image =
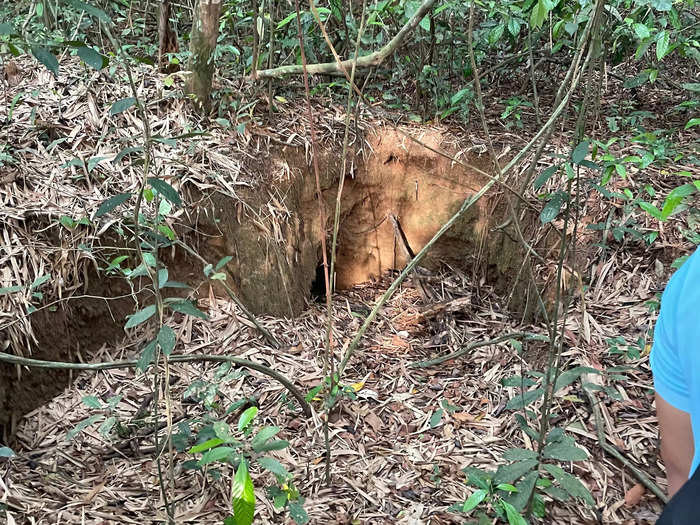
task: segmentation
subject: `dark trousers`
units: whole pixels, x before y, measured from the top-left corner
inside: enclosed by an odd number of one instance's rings
[[[697,468],[693,475],[672,498],[666,506],[659,519],[657,520],[656,525],[695,525],[700,524],[700,468]]]

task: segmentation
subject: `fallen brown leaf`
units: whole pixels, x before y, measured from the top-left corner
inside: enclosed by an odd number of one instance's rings
[[[641,499],[645,492],[645,487],[640,483],[638,483],[633,486],[625,493],[624,499],[626,507],[632,507],[638,505]]]

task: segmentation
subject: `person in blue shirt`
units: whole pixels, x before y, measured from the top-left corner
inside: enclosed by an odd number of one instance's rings
[[[650,357],[650,361],[654,382],[656,409],[659,423],[661,456],[667,472],[669,496],[673,497],[697,471],[696,479],[700,483],[700,472],[697,468],[700,461],[700,248],[696,250],[674,274],[667,285],[661,299],[660,313],[654,329],[654,341]],[[689,490],[684,487],[684,498],[696,508],[700,493],[692,494],[687,500]],[[700,513],[699,508],[694,521],[700,523],[697,518]],[[686,523],[675,520],[667,523]],[[672,498],[670,506],[677,498]]]

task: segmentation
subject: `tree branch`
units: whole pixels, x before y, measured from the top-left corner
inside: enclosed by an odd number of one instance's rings
[[[168,357],[169,363],[190,362],[229,362],[242,367],[255,370],[278,381],[297,399],[306,417],[311,417],[311,409],[301,392],[282,374],[262,364],[236,357],[203,354],[181,355],[172,354]],[[76,370],[92,370],[92,371],[123,368],[134,368],[138,365],[138,360],[130,360],[96,363],[77,363],[49,361],[21,357],[11,354],[0,352],[0,362],[32,367],[37,368],[67,369]]]
[[[365,68],[378,66],[399,48],[406,38],[418,25],[423,18],[432,8],[437,0],[425,0],[412,17],[384,47],[370,54],[356,58],[356,68]],[[306,71],[308,75],[325,74],[346,74],[352,67],[355,60],[349,59],[338,63],[337,61],[306,65]],[[288,75],[298,75],[304,72],[304,65],[298,64],[257,71],[251,79],[256,80],[271,78],[277,78]]]

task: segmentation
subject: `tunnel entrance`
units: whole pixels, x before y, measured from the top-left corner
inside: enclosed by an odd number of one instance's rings
[[[323,303],[325,301],[326,293],[325,272],[323,262],[316,266],[315,277],[311,284],[310,297],[313,302]]]

